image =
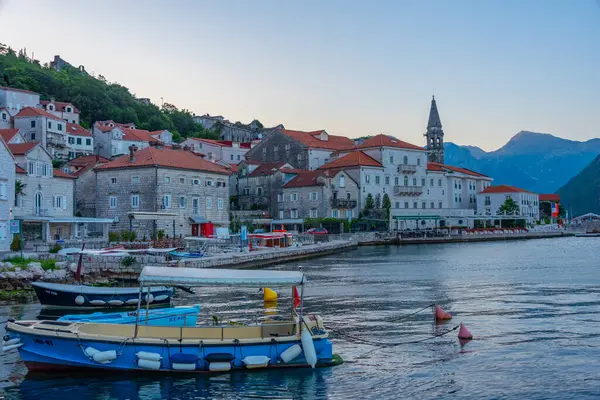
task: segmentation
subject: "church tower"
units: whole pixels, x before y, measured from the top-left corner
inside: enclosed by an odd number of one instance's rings
[[[443,138],[444,134],[434,95],[431,102],[429,118],[426,132],[424,135],[427,140],[428,160],[431,162],[444,163],[444,145]]]

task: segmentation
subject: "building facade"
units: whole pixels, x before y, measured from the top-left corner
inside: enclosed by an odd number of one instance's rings
[[[169,131],[165,130],[151,132],[146,130],[136,129],[134,124],[120,124],[113,121],[99,121],[94,124],[92,132],[94,148],[94,153],[106,158],[110,158],[119,155],[128,154],[130,145],[135,145],[140,150],[149,146],[150,142],[157,141],[166,144],[172,144],[172,135]]]
[[[12,213],[15,197],[15,160],[4,139],[0,136],[0,253],[10,251],[10,246],[12,242],[12,237],[9,225],[13,217]]]
[[[204,155],[204,158],[212,162],[223,161],[230,164],[237,164],[245,160],[245,155],[250,149],[252,143],[243,143],[227,141],[220,141],[208,139],[194,138],[189,138],[179,144],[182,146],[188,146],[193,152]]]
[[[500,209],[507,199],[512,199],[518,207],[516,215],[522,217],[516,219],[524,219],[530,224],[540,220],[539,208],[539,194],[527,191],[513,186],[505,185],[499,185],[497,186],[487,186],[484,190],[477,194],[477,204],[478,214],[484,216],[502,216],[503,214]],[[503,215],[508,217],[511,215]]]
[[[69,160],[81,156],[92,154],[94,150],[93,137],[89,131],[74,123],[67,123],[66,134],[65,134],[67,145],[67,156]]]
[[[0,87],[0,108],[5,108],[11,116],[14,116],[20,112],[23,108],[30,107],[38,107],[40,103],[40,94],[31,91],[20,89],[4,87]]]
[[[0,129],[0,135],[4,140],[6,144],[12,144],[25,143],[26,141],[24,137],[21,133],[19,129]]]
[[[49,113],[54,115],[64,120],[69,123],[79,125],[80,121],[80,113],[78,109],[71,103],[67,102],[60,102],[56,101],[52,97],[51,100],[44,100],[40,101],[40,105]]]
[[[428,121],[427,130],[425,134],[427,144],[428,156],[429,161],[444,164],[444,134],[435,99],[435,97],[433,97],[431,102],[429,119]]]
[[[67,122],[60,118],[40,108],[26,107],[21,110],[18,114],[14,116],[14,127],[20,130],[27,141],[34,141],[39,142],[46,149],[53,159],[62,159],[67,158],[68,152],[66,136],[67,126]]]

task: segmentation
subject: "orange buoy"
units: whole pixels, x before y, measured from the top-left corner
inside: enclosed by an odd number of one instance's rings
[[[435,308],[435,316],[436,320],[450,320],[452,317],[452,315],[444,310],[438,305],[436,305]]]
[[[461,339],[466,339],[470,340],[473,339],[473,336],[469,330],[464,326],[462,322],[461,321],[458,334],[458,338]]]

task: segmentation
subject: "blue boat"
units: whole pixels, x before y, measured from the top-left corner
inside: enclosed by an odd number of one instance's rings
[[[200,310],[200,305],[195,305],[191,307],[179,307],[148,310],[150,311],[143,310],[126,312],[104,313],[98,312],[90,314],[77,314],[65,315],[59,318],[58,321],[81,322],[106,323],[113,324],[136,324],[136,322],[143,325],[158,326],[175,326],[179,327],[188,326],[195,326],[197,321]]]
[[[341,358],[333,354],[333,347],[323,321],[319,315],[304,315],[303,306],[305,277],[301,272],[287,271],[231,270],[153,267],[146,266],[139,277],[141,286],[163,285],[272,287],[277,285],[300,286],[301,290],[299,309],[292,307],[289,320],[244,324],[224,322],[217,322],[213,325],[197,325],[188,327],[144,325],[138,322],[134,325],[105,323],[60,321],[9,321],[6,327],[7,334],[4,338],[4,350],[17,349],[27,368],[32,371],[63,371],[89,369],[94,370],[175,373],[216,373],[242,369],[246,370],[284,368],[311,368],[337,365],[342,362]]]
[[[203,257],[203,253],[199,252],[186,252],[170,251],[169,254],[170,255],[177,258],[198,258]]]

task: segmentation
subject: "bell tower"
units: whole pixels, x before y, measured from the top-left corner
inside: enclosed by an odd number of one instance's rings
[[[424,135],[427,141],[428,159],[431,162],[444,163],[444,145],[443,138],[444,134],[435,99],[434,95],[431,102],[429,118],[426,132]]]

